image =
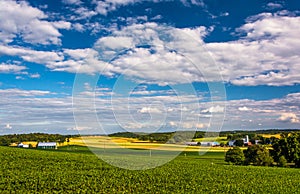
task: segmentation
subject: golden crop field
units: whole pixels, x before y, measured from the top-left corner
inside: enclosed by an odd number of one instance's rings
[[[141,141],[137,139],[133,138],[110,137],[104,136],[82,136],[84,137],[75,138],[71,138],[69,143],[64,143],[64,145],[73,145],[88,146],[98,148],[117,148],[140,149],[144,149],[163,150],[178,151],[182,150],[189,151],[207,151],[207,150],[219,152],[226,151],[230,148],[226,147],[208,147],[194,146],[190,146],[174,144],[165,144],[146,141]],[[201,142],[202,141],[210,141],[213,139],[211,138],[202,138]]]

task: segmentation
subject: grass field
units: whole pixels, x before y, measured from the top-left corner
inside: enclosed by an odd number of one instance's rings
[[[200,157],[197,152],[184,152],[174,160],[160,167],[148,170],[140,171],[134,171],[121,169],[105,163],[95,155],[91,153],[87,147],[77,146],[62,147],[57,150],[46,150],[26,149],[7,147],[0,147],[0,189],[1,193],[298,193],[300,189],[299,181],[300,177],[299,169],[269,167],[235,166],[228,165],[223,161],[224,157],[224,152],[209,152]]]

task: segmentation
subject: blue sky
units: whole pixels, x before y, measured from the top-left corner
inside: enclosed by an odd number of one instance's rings
[[[150,132],[184,130],[251,130],[277,128],[299,128],[300,119],[300,53],[299,27],[300,23],[300,3],[296,1],[255,1],[185,0],[171,1],[158,0],[152,1],[121,0],[85,1],[81,0],[29,1],[0,0],[0,134],[37,132],[58,133],[110,133],[118,131],[146,131]]]

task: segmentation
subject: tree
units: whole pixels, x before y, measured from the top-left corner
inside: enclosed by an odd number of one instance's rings
[[[295,163],[296,168],[297,167],[300,167],[300,133],[292,133],[290,134],[283,134],[281,135],[281,139],[275,142],[272,147],[273,147],[272,155],[275,161],[278,162],[281,156],[285,156],[283,157],[290,163]]]
[[[258,145],[255,145],[248,147],[248,149],[244,151],[245,159],[245,164],[250,165],[248,164],[252,164],[256,166],[269,166],[273,164],[273,158],[270,156],[269,151],[268,149],[262,146]]]
[[[235,141],[234,144],[236,146],[242,147],[244,145],[244,141],[241,139],[239,139]]]
[[[226,162],[228,162],[238,165],[244,164],[243,163],[245,159],[243,151],[238,147],[233,147],[235,148],[230,149],[226,152],[225,159]]]

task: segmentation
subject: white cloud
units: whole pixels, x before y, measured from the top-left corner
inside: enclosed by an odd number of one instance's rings
[[[28,68],[25,66],[11,64],[7,64],[1,63],[0,66],[0,73],[9,73],[18,74],[22,72],[24,70]]]
[[[63,3],[73,5],[78,5],[82,4],[81,0],[62,0]]]
[[[51,94],[53,94],[49,91],[33,90],[28,90],[12,89],[0,89],[0,96],[3,97],[14,97],[12,96],[21,97],[30,97],[39,96],[43,96]]]
[[[242,107],[238,107],[238,110],[241,111],[250,111],[252,109],[245,106]]]
[[[102,37],[104,38],[100,38],[95,44],[95,47],[98,48],[107,48],[113,50],[118,50],[127,48],[131,48],[133,45],[134,47],[133,40],[131,37]]]
[[[39,73],[35,73],[33,74],[29,74],[29,77],[32,78],[40,78],[40,74]]]
[[[205,2],[204,4],[203,0],[180,0],[183,5],[188,6],[197,6],[204,7],[205,6]]]
[[[126,5],[141,2],[137,0],[112,0],[96,1],[94,0],[94,3],[95,1],[97,8],[96,6],[96,10],[99,14],[106,15],[107,15],[108,12],[115,11],[118,7]]]
[[[158,108],[148,107],[143,107],[143,108],[138,111],[138,112],[143,113],[161,113],[161,112]]]
[[[7,129],[12,129],[12,126],[10,124],[6,124],[4,128]]]
[[[19,47],[8,46],[0,45],[0,56],[2,55],[13,56],[17,56],[21,58],[25,61],[37,63],[42,64],[47,64],[52,62],[59,61],[63,60],[64,57],[60,53],[49,51],[42,51],[32,50],[27,48]]]
[[[71,16],[71,18],[69,19],[74,20],[78,20],[89,19],[94,16],[97,15],[97,12],[84,7],[79,7],[71,10],[75,13],[75,14]],[[75,15],[76,14],[78,15]]]
[[[101,1],[93,0],[93,1],[96,5],[96,11],[100,14],[102,15],[106,15],[110,12],[117,10],[119,7],[128,5],[140,3],[144,1],[145,2],[152,2],[157,3],[165,0],[108,0]],[[203,1],[204,0],[180,0],[181,3],[186,6],[199,6],[204,7],[205,5]],[[166,0],[167,1],[169,0]]]
[[[286,122],[296,123],[300,123],[300,121],[296,114],[294,113],[282,113],[280,117],[278,119],[279,121]]]
[[[212,27],[178,28],[153,23],[134,24],[118,29],[112,27],[103,29],[111,32],[108,36],[99,38],[93,49],[89,48],[83,49],[65,49],[61,51],[35,51],[27,48],[0,45],[0,54],[19,57],[26,61],[42,64],[54,71],[60,71],[86,73],[90,74],[99,73],[109,76],[122,74],[138,82],[155,83],[162,85],[178,83],[188,83],[196,81],[222,81],[221,76],[228,82],[237,85],[269,85],[274,86],[300,84],[300,41],[298,37],[300,22],[300,17],[291,16],[287,14],[277,13],[263,13],[248,18],[245,25],[240,27],[235,31],[242,37],[238,40],[226,42],[204,43],[202,39],[214,29]],[[47,16],[41,11],[31,7],[25,3],[11,3],[23,6],[26,10],[29,6],[35,13],[34,18],[43,18],[42,23]],[[50,23],[55,30],[62,28],[71,29],[70,23],[59,21]],[[118,6],[136,2],[135,1],[104,1],[103,4],[112,4]],[[83,31],[83,26],[75,23],[72,27]],[[41,36],[48,37],[39,32]],[[59,38],[57,33],[54,37]],[[35,25],[38,27],[43,25]]]
[[[299,33],[300,17],[281,16],[277,14],[263,13],[248,19],[246,24],[237,29],[237,32],[246,35],[239,40],[221,43],[208,43],[206,46],[213,56],[220,68],[224,79],[236,85],[270,85],[274,86],[285,85],[292,85],[296,83],[300,83],[300,60],[299,56],[300,48],[300,42],[298,36]]]
[[[15,79],[18,80],[24,80],[26,79],[22,76],[16,76]]]
[[[51,44],[61,44],[60,38],[62,35],[59,31],[59,29],[70,29],[70,23],[61,21],[55,22],[50,22],[46,21],[47,15],[42,11],[37,8],[31,7],[26,1],[22,1],[18,2],[10,0],[2,0],[0,3],[0,41],[4,43],[9,43],[13,41],[19,35],[25,42],[33,44],[42,44],[46,45]]]
[[[204,113],[220,113],[224,112],[224,107],[218,105],[216,106],[210,107],[209,109],[205,109],[200,112]]]
[[[270,10],[283,8],[283,5],[282,4],[270,2],[270,3],[267,4],[266,8]]]

